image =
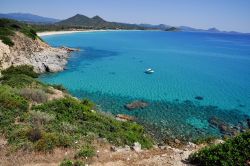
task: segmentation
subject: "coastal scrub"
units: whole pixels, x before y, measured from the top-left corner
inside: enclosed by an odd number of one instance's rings
[[[250,159],[250,131],[246,132],[241,134],[233,138],[226,140],[226,142],[221,144],[208,146],[197,152],[193,154],[189,157],[190,163],[205,166],[232,165],[249,165]]]
[[[56,147],[63,148],[71,148],[78,149],[77,152],[76,157],[92,157],[95,153],[94,147],[91,145],[95,138],[104,138],[114,145],[128,145],[132,146],[134,142],[139,142],[143,148],[150,148],[153,143],[152,139],[148,136],[143,127],[133,122],[123,122],[117,121],[114,117],[95,110],[95,104],[91,101],[87,99],[79,100],[66,93],[66,90],[61,86],[53,86],[56,88],[64,90],[65,97],[48,101],[47,97],[53,93],[53,89],[52,87],[37,80],[38,75],[33,71],[33,67],[25,65],[22,66],[12,67],[2,71],[2,76],[0,79],[0,132],[7,138],[9,146],[14,150],[23,150],[47,152],[52,152]]]

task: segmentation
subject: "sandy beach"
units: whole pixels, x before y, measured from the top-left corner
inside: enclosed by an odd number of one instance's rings
[[[87,33],[88,32],[99,32],[114,31],[143,31],[141,30],[126,30],[118,29],[120,30],[108,29],[103,29],[99,30],[80,30],[64,31],[52,31],[38,32],[37,35],[41,37],[44,36],[54,35],[65,34],[76,33],[83,32]],[[146,30],[149,31],[160,31],[158,30]]]
[[[52,31],[38,32],[37,35],[40,36],[56,35],[63,34],[75,33],[84,32],[97,32],[108,31],[112,31],[110,30],[73,30],[71,31]]]

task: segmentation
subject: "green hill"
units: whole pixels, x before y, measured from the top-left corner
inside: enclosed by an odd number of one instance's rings
[[[60,22],[56,23],[56,25],[61,26],[75,27],[80,28],[78,27],[89,29],[137,29],[141,28],[137,25],[133,24],[129,24],[113,22],[109,22],[105,20],[98,16],[93,16],[95,17],[90,18],[86,16],[78,14],[76,14],[76,15]]]

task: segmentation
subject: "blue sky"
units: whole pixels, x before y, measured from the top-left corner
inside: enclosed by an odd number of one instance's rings
[[[183,25],[190,26],[197,28],[206,28],[215,27],[224,30],[230,30],[245,32],[250,32],[250,0],[0,0],[0,13],[21,12],[30,13],[50,17],[62,19],[72,16],[78,13],[90,16],[98,15],[109,21],[115,21],[131,23],[145,23],[158,24],[162,23],[174,26],[179,26]]]

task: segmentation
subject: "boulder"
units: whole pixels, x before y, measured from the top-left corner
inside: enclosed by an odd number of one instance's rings
[[[125,108],[129,110],[142,109],[148,106],[148,103],[141,101],[138,100],[134,101],[131,103],[125,105]]]
[[[196,148],[197,146],[197,145],[191,142],[188,142],[187,147],[190,148]]]
[[[113,152],[119,152],[130,151],[130,147],[127,145],[124,146],[126,147],[121,147],[111,146],[110,150]]]
[[[133,146],[132,145],[132,150],[137,151],[135,152],[139,152],[142,151],[141,146],[142,145],[138,142],[135,142]]]
[[[180,144],[182,142],[180,140],[176,139],[173,141],[177,144]]]

